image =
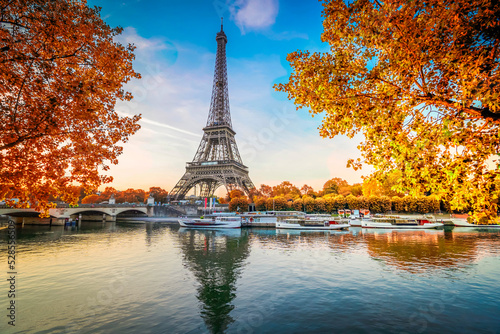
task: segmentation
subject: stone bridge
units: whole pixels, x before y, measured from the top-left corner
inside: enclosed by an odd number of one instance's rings
[[[6,215],[19,218],[23,217],[23,220],[15,219],[18,223],[27,221],[34,224],[45,224],[50,223],[56,225],[63,225],[66,221],[84,217],[88,220],[97,220],[116,221],[116,216],[121,215],[154,216],[154,208],[150,206],[118,205],[106,204],[108,205],[89,204],[85,205],[80,205],[77,207],[70,207],[67,205],[56,207],[58,208],[49,209],[50,218],[40,218],[37,216],[41,213],[33,209],[25,209],[11,208],[7,206],[0,206],[0,215]]]

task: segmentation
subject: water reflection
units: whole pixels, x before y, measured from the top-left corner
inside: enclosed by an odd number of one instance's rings
[[[325,248],[338,252],[347,252],[356,248],[359,241],[357,236],[349,231],[313,231],[286,229],[279,229],[273,230],[267,229],[251,229],[251,242],[257,243],[261,248],[280,249],[325,249]]]
[[[201,315],[208,329],[213,333],[223,333],[234,320],[230,314],[234,307],[232,302],[236,295],[236,282],[240,275],[245,261],[249,254],[249,243],[248,232],[239,229],[229,230],[192,230],[180,228],[179,235],[184,263],[192,272],[200,285],[197,290],[197,297],[200,302]]]
[[[500,240],[497,233],[479,233],[470,231],[438,230],[416,230],[412,231],[394,230],[364,230],[359,234],[365,241],[368,253],[372,258],[382,260],[387,264],[412,273],[419,273],[434,269],[455,269],[464,267],[474,262],[485,251],[490,254],[500,247]],[[486,246],[487,249],[482,249],[479,245]]]
[[[106,223],[84,223],[78,230],[61,226],[27,226],[17,229],[17,247],[21,272],[19,283],[23,290],[19,297],[19,333],[62,333],[73,324],[83,333],[126,333],[136,331],[147,333],[197,333],[209,331],[215,333],[292,333],[311,332],[368,333],[423,332],[423,320],[429,330],[436,333],[467,332],[498,332],[500,259],[500,231],[484,232],[468,229],[428,231],[382,231],[351,228],[348,232],[280,231],[273,229],[251,229],[220,231],[198,231],[154,224]],[[7,250],[8,234],[0,230],[0,246]],[[7,263],[7,251],[0,254],[1,262]]]

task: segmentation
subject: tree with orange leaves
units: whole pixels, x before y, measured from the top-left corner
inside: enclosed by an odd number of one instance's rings
[[[262,196],[262,195],[258,189],[256,188],[250,188],[249,192],[249,196],[248,196],[250,200],[250,201],[254,201],[254,197],[255,198]]]
[[[47,202],[50,195],[75,204],[79,198],[70,189],[71,184],[81,184],[89,191],[111,181],[112,177],[100,174],[99,170],[108,171],[108,163],[117,164],[117,157],[123,152],[119,142],[124,142],[139,129],[140,115],[131,117],[121,117],[113,110],[117,100],[128,101],[133,97],[121,87],[131,79],[141,77],[132,67],[134,45],[124,46],[113,41],[114,37],[121,33],[122,28],[111,28],[101,19],[98,8],[89,8],[84,0],[40,1],[36,0],[14,1],[0,0],[0,200],[18,198],[18,203],[8,203],[20,207],[32,207],[46,213],[51,204]]]
[[[149,190],[149,195],[153,197],[155,202],[161,202],[165,203],[167,200],[168,192],[162,188],[160,187],[150,187]]]
[[[300,190],[301,194],[305,196],[308,195],[310,195],[314,193],[314,189],[310,186],[309,186],[306,184],[304,184]]]
[[[95,194],[90,194],[92,195],[88,195],[82,199],[81,203],[84,204],[92,204],[99,203],[102,199],[99,195]]]
[[[244,212],[248,211],[248,199],[244,196],[240,196],[242,197],[233,197],[229,203],[229,210],[232,211]]]
[[[288,181],[283,181],[282,183],[276,186],[274,186],[272,192],[274,196],[284,196],[289,195],[292,197],[296,197],[301,195],[301,193],[299,189],[294,185]]]
[[[264,211],[267,209],[266,206],[266,198],[264,197],[255,197],[254,199],[255,207],[257,211]]]
[[[490,0],[368,1],[324,0],[322,41],[329,43],[330,49],[327,53],[293,52],[287,58],[294,70],[288,83],[275,86],[280,91],[286,92],[299,108],[306,107],[311,113],[325,115],[319,132],[324,138],[343,134],[352,137],[361,131],[365,139],[360,147],[364,160],[349,161],[348,165],[359,169],[363,162],[376,167],[372,178],[379,180],[396,169],[402,173],[392,190],[417,196],[427,193],[439,194],[451,203],[452,209],[462,209],[472,205],[475,219],[479,222],[500,222],[498,214],[500,191],[500,165],[492,163],[500,151],[500,29],[500,2]]]
[[[274,196],[272,187],[268,185],[262,184],[261,185],[259,189],[259,192],[262,196],[267,197],[269,197]]]
[[[238,189],[234,189],[227,193],[226,197],[226,201],[229,202],[234,198],[245,197],[245,193],[242,190]]]

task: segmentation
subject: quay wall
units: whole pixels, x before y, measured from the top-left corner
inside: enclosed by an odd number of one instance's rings
[[[247,222],[242,222],[242,227],[267,227],[274,228],[276,227],[276,223],[272,222],[273,223],[265,223]]]

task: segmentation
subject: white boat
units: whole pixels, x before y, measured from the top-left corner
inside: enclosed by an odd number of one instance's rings
[[[178,221],[181,227],[192,228],[205,228],[209,229],[228,228],[241,228],[241,217],[235,216],[215,216],[211,218],[188,219],[190,218],[179,219]]]
[[[276,229],[289,229],[312,230],[341,230],[349,228],[349,224],[348,220],[344,219],[337,218],[331,217],[323,218],[325,217],[316,217],[312,218],[295,218],[287,219],[282,222],[276,222]]]
[[[303,218],[306,216],[306,212],[296,211],[266,211],[265,214],[273,216],[275,216],[277,221],[283,221],[290,218]]]
[[[244,213],[239,215],[242,219],[243,226],[264,227],[274,227],[278,219],[276,215],[265,213],[247,212],[249,213]]]
[[[361,227],[363,222],[363,221],[367,221],[371,220],[370,218],[364,219],[360,218],[356,218],[354,219],[349,219],[349,222],[350,226],[355,227]]]
[[[433,229],[445,226],[443,223],[437,222],[435,218],[431,216],[416,217],[416,218],[393,216],[383,216],[381,217],[373,217],[369,220],[364,220],[360,223],[362,228],[370,228],[393,229]]]
[[[362,209],[360,210],[353,210],[351,215],[349,217],[349,224],[354,227],[361,227],[364,220],[371,220],[370,211],[366,209]]]
[[[489,224],[485,225],[470,223],[466,219],[462,218],[452,218],[451,220],[456,227],[466,227],[479,228],[498,229],[500,230],[500,225],[496,224]]]

